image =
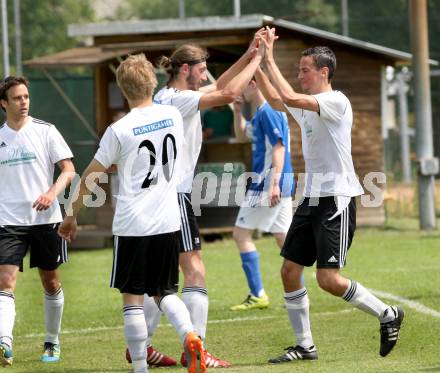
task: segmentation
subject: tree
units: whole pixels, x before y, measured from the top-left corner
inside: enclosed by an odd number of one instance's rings
[[[77,41],[67,35],[67,25],[73,23],[90,22],[94,20],[94,12],[88,0],[20,0],[20,10],[22,30],[22,50],[23,60],[29,59],[47,54],[56,52],[76,45]],[[12,66],[12,73],[15,65],[14,52],[15,51],[13,1],[7,1],[8,11],[11,68]],[[3,66],[1,65],[1,70],[3,73]]]
[[[339,17],[337,13],[337,8],[327,0],[274,0],[270,1],[264,0],[241,0],[242,14],[260,13],[275,17],[286,19],[314,27],[321,28],[330,31],[337,32]]]
[[[114,18],[116,20],[142,19],[163,18],[178,18],[178,0],[168,0],[165,7],[163,0],[127,0],[119,7]]]
[[[371,0],[367,2],[363,0],[349,0],[349,36],[362,40],[371,42],[392,48],[404,51],[411,52],[409,16],[408,11],[408,0]],[[440,61],[440,44],[437,39],[440,34],[440,0],[429,0],[428,5],[430,58]],[[432,107],[435,109],[440,106],[440,77],[431,79]]]
[[[286,18],[317,27],[323,27],[327,29],[335,31],[338,23],[338,15],[336,14],[335,7],[329,4],[327,0],[273,0],[269,2],[266,0],[241,0],[241,14],[253,14],[258,13],[278,17]],[[167,18],[178,18],[179,0],[127,0],[119,9],[116,15],[115,19],[144,19]],[[220,0],[216,1],[196,0],[185,0],[185,13],[186,17],[220,16],[233,15],[233,0]]]
[[[410,51],[409,25],[409,21],[407,0],[369,0],[368,2],[361,0],[348,0],[349,27],[349,36],[358,39],[371,42],[399,50]]]

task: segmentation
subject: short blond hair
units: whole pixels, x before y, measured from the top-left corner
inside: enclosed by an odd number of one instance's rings
[[[153,92],[157,85],[157,80],[153,66],[150,61],[148,61],[144,54],[129,55],[118,67],[116,71],[116,77],[117,83],[123,94],[129,101],[137,101],[145,99],[152,96]]]

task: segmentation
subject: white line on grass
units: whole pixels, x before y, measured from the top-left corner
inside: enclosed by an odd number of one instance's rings
[[[370,289],[370,291],[379,297],[389,299],[400,303],[420,313],[435,317],[440,319],[440,312],[425,306],[418,302],[386,292]],[[240,317],[227,319],[211,320],[207,322],[210,324],[232,323],[236,322],[265,320],[277,318],[279,316],[252,316],[250,317]],[[96,332],[122,329],[122,326],[115,326],[111,327],[107,326],[101,327],[94,327],[72,330],[66,330],[62,331],[62,335],[71,334],[83,334]],[[355,309],[346,309],[341,311],[313,313],[316,316],[330,316],[353,311]],[[35,333],[21,336],[20,338],[33,338],[46,336],[44,333]],[[169,324],[161,324],[160,326],[172,326]]]
[[[432,316],[440,319],[440,312],[425,306],[419,302],[413,301],[409,299],[392,294],[378,290],[370,289],[371,292],[379,297],[380,297],[392,300],[400,303],[420,313]]]
[[[253,317],[233,318],[228,319],[210,320],[207,322],[210,324],[217,324],[226,323],[246,321],[255,321],[279,318],[279,316],[265,316],[261,317],[255,316],[251,316]],[[330,316],[338,314],[346,313],[351,312],[354,310],[352,309],[345,309],[343,310],[331,312],[322,312],[312,314],[315,316]],[[172,326],[169,324],[167,324],[167,326]]]
[[[377,296],[395,301],[407,306],[412,309],[420,313],[432,316],[440,319],[440,312],[430,308],[418,302],[411,300],[407,298],[398,296],[393,294],[373,289],[368,289]],[[316,272],[313,272],[313,274],[316,278]]]
[[[260,317],[256,316],[252,316],[250,317],[240,317],[227,319],[209,320],[207,324],[215,324],[230,323],[248,321],[256,321],[272,319],[279,318],[279,316],[264,316]],[[92,327],[80,329],[72,330],[64,330],[60,333],[63,335],[72,334],[84,334],[102,331],[117,330],[122,329],[122,325],[120,326],[112,326]],[[345,309],[340,311],[328,312],[324,312],[314,313],[315,316],[331,316],[344,313],[352,312],[355,309]],[[19,337],[20,338],[32,338],[43,337],[47,334],[43,333],[35,333],[31,334],[27,334]],[[171,324],[160,324],[159,327],[171,327]]]

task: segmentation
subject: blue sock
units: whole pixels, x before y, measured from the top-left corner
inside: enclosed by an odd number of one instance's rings
[[[259,255],[257,251],[250,251],[252,252],[239,253],[242,261],[242,267],[246,275],[247,281],[252,295],[259,296],[260,291],[263,290],[262,278],[261,277],[259,262]]]

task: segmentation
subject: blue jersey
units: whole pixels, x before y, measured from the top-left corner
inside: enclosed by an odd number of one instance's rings
[[[272,149],[280,140],[285,148],[284,164],[280,181],[280,186],[282,197],[289,197],[294,193],[295,183],[291,161],[290,144],[290,133],[288,124],[286,114],[272,109],[266,101],[257,110],[251,121],[247,125],[252,135],[252,171],[258,174],[258,178],[253,180],[249,190],[257,193],[268,189],[270,182],[270,171],[272,168]]]

